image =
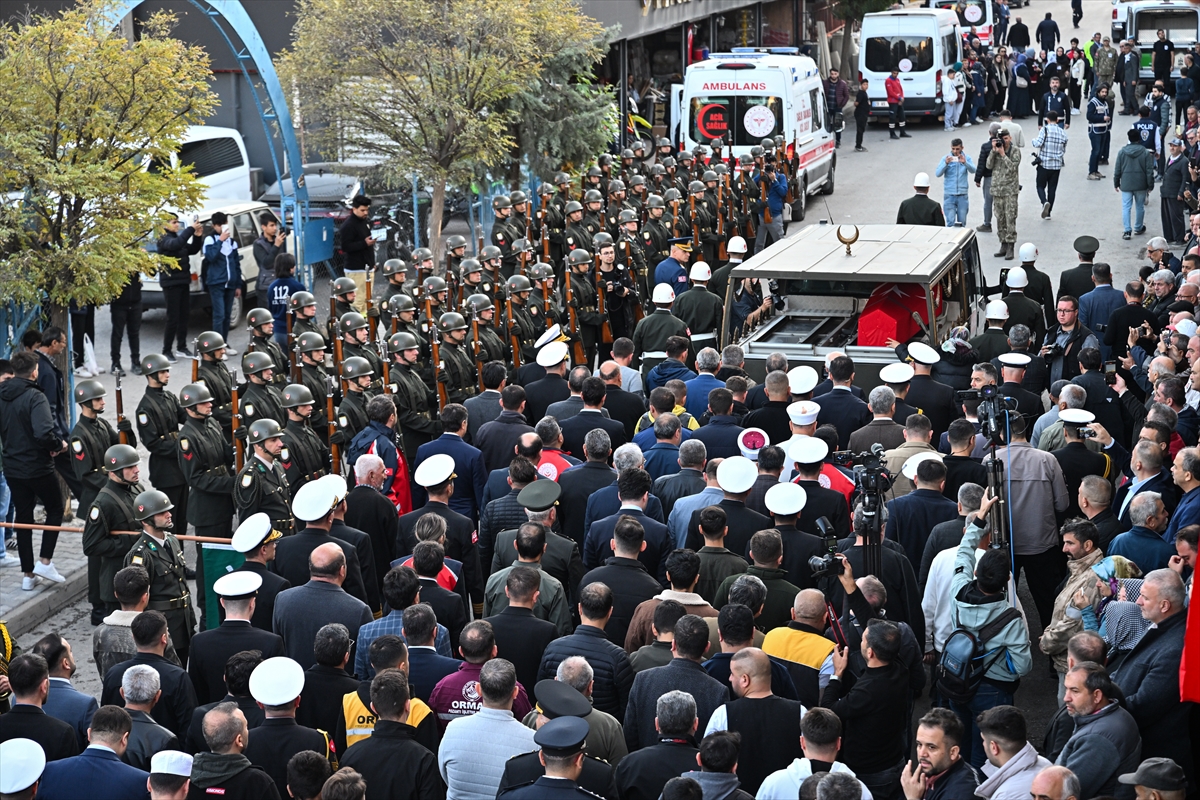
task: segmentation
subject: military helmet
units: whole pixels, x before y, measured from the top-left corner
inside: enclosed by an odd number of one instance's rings
[[[664,169],[668,169],[676,167],[678,162],[676,158],[671,156],[667,156],[662,159],[661,163]]]
[[[528,202],[528,197],[525,192],[518,190],[510,193],[509,198],[512,205],[515,206],[523,204]]]
[[[461,270],[463,275],[474,273],[482,272],[483,270],[481,263],[476,258],[466,258],[461,263]]]
[[[701,178],[702,182],[706,183],[711,182],[715,182],[718,180],[718,176],[715,171],[710,169],[711,170],[705,170]]]
[[[597,159],[597,166],[602,167],[611,166],[613,159],[612,154],[605,153],[600,155]]]
[[[393,354],[412,349],[418,349],[419,345],[416,337],[410,333],[403,330],[392,335],[388,340],[387,345],[388,353]]]
[[[129,445],[117,444],[106,449],[104,457],[104,467],[109,473],[130,467],[140,465],[140,457],[135,448]]]
[[[657,194],[651,194],[647,199],[646,205],[648,209],[664,209],[667,207],[663,197]]]
[[[510,199],[507,195],[500,194],[492,198],[492,205],[493,209],[497,210],[510,208],[512,207],[512,203]]]
[[[370,361],[363,357],[355,356],[346,359],[342,364],[342,376],[348,380],[366,376],[375,376]]]
[[[772,149],[777,145],[776,140],[770,137],[766,137],[761,140],[761,146],[765,149]]]
[[[729,172],[728,166],[724,163],[718,163],[713,167],[713,171],[719,176],[723,176]]]
[[[383,265],[382,270],[382,275],[387,276],[407,272],[407,266],[403,260],[399,259],[387,259]]]
[[[663,198],[666,203],[670,203],[681,199],[681,194],[677,188],[671,187],[664,192]]]
[[[704,192],[706,188],[703,182],[698,180],[693,180],[688,185],[688,193],[692,194]]]
[[[242,367],[247,375],[257,374],[263,371],[274,367],[274,361],[269,353],[261,352],[251,352],[245,354],[242,359]]]
[[[443,334],[454,331],[465,330],[468,326],[466,321],[462,314],[457,312],[446,312],[437,322],[438,331]]]
[[[398,313],[416,310],[415,302],[411,296],[403,293],[398,293],[388,300],[388,310],[392,313]]]
[[[468,243],[465,237],[456,234],[448,237],[446,244],[448,249],[452,250],[466,247]],[[427,258],[432,258],[432,252]]]
[[[209,354],[226,348],[226,343],[223,337],[219,333],[212,331],[207,331],[200,334],[197,340],[197,349],[202,354]]]
[[[628,182],[630,187],[637,187],[646,185],[646,180],[645,176],[641,175],[635,175],[630,178]]]
[[[661,164],[654,164],[649,169],[649,173],[651,177],[661,177],[666,175],[666,168]]]
[[[310,405],[315,404],[313,396],[309,388],[301,384],[288,384],[283,391],[283,398],[282,407],[286,409],[294,408],[305,405]]]
[[[584,203],[603,202],[603,197],[599,191],[595,189],[590,189],[585,192],[584,197]]]
[[[312,293],[305,291],[292,293],[288,299],[288,310],[291,312],[296,312],[303,308],[316,306],[316,299]]]
[[[144,375],[150,375],[170,369],[170,363],[166,356],[160,353],[152,353],[143,357],[141,361],[142,371]]]
[[[571,183],[571,179],[568,173],[560,171],[554,175],[554,184],[558,186]]]
[[[637,210],[627,208],[622,210],[618,216],[618,224],[626,224],[632,222],[639,222],[639,216]]]
[[[264,308],[254,308],[249,311],[247,317],[247,322],[249,327],[254,328],[273,322],[274,320],[272,313],[268,310]]]
[[[621,159],[632,159],[636,157],[632,148],[624,148],[621,153]]]
[[[85,403],[106,396],[107,391],[103,385],[97,379],[86,379],[76,383],[73,393],[74,401],[79,404]]]
[[[532,292],[532,285],[529,279],[523,275],[513,275],[507,280],[506,287],[510,293],[528,292]]]
[[[180,393],[180,405],[184,408],[190,408],[202,403],[213,402],[214,398],[211,392],[205,384],[201,383],[193,383],[183,387]]]
[[[583,211],[583,205],[578,201],[572,200],[567,203],[563,212],[568,215],[572,213]]]
[[[435,276],[429,276],[424,281],[422,287],[422,292],[426,295],[434,295],[448,291],[448,286],[446,282],[443,278]]]
[[[431,249],[426,247],[421,247],[413,251],[412,256],[412,262],[419,265],[425,261],[433,259],[433,254]],[[451,236],[447,241],[447,246],[454,250],[455,245],[453,243],[455,237]],[[459,246],[465,246],[465,241],[460,235],[459,239],[463,241]]]
[[[593,247],[598,250],[601,245],[611,244],[615,241],[612,236],[606,232],[603,231],[596,234],[593,238]]]
[[[678,161],[681,163],[689,163],[695,159],[692,153],[682,149],[678,156]]]
[[[672,141],[667,137],[660,137],[657,141],[657,147],[673,147]]]
[[[519,254],[532,252],[533,248],[529,240],[523,238],[519,238],[513,242],[511,248],[514,253]]]
[[[544,281],[554,277],[554,269],[551,265],[544,262],[539,262],[530,266],[529,277],[532,281]],[[571,251],[574,252],[581,252],[579,251]]]
[[[283,429],[276,420],[267,418],[254,421],[249,427],[248,442],[252,445],[262,443],[270,439],[283,437]]]
[[[592,256],[586,251],[581,249],[577,249],[571,251],[568,257],[568,263],[570,266],[589,265],[592,263]]]
[[[493,259],[498,259],[502,258],[502,252],[500,248],[494,245],[487,245],[481,250],[480,257],[485,261],[489,261]]]
[[[760,146],[753,146],[750,151],[750,155],[755,159],[763,156],[765,152],[764,148]]]
[[[592,166],[587,172],[587,177],[602,177],[603,174],[599,166]]]
[[[167,495],[158,489],[152,489],[141,492],[137,495],[134,502],[135,508],[134,518],[141,523],[159,514],[172,510],[175,506]]]
[[[608,188],[609,195],[619,192],[626,191],[626,186],[624,182],[618,179],[613,179],[609,181]]]
[[[722,137],[716,137],[711,140],[710,145],[714,148],[720,148],[724,146],[724,141]]]
[[[698,144],[693,148],[692,153],[696,156],[694,157],[700,158],[704,156],[709,152],[709,148],[703,144]]]
[[[754,157],[748,154],[744,154],[738,157],[739,164],[744,168],[752,166],[754,163]]]
[[[339,297],[345,294],[357,291],[357,285],[353,278],[345,277],[339,277],[334,281],[333,288],[333,293]]]
[[[645,148],[645,143],[640,139],[633,142],[632,148],[635,153],[640,152],[644,152]]]
[[[339,319],[339,331],[341,335],[366,328],[368,325],[365,317],[357,312],[348,312]]]
[[[325,350],[326,345],[325,341],[321,334],[311,331],[301,333],[297,341],[298,348],[301,353],[319,351]]]
[[[555,194],[555,189],[553,185],[548,183],[541,183],[538,188],[537,193],[540,196],[546,196]]]
[[[487,294],[472,294],[466,298],[464,305],[467,309],[477,314],[483,311],[496,308],[493,301]]]

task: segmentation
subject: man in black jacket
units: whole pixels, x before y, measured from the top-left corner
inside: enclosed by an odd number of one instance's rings
[[[586,460],[583,464],[568,469],[559,476],[558,483],[562,491],[561,501],[559,505],[561,532],[582,547],[587,532],[584,526],[587,502],[595,492],[616,482],[617,475],[607,462],[612,450],[611,439],[605,430],[598,428],[589,431],[584,438],[583,449]]]
[[[480,450],[487,472],[508,466],[513,456],[515,446],[523,435],[534,433],[534,428],[529,425],[524,414],[526,407],[526,393],[523,387],[514,384],[505,386],[500,393],[501,412],[498,417],[482,425],[473,437],[473,444]]]
[[[258,268],[257,286],[263,290],[258,293],[258,301],[261,307],[266,307],[267,298],[264,290],[276,279],[275,268],[276,256],[286,252],[286,234],[280,230],[279,223],[272,212],[264,212],[258,217],[262,233],[253,244],[253,252]]]
[[[331,734],[336,730],[339,719],[343,716],[343,698],[358,689],[358,682],[347,673],[352,643],[347,627],[339,623],[331,623],[319,629],[314,639],[313,653],[316,663],[304,671],[304,685],[300,695],[300,704],[296,712],[296,723],[301,726],[324,731]]]
[[[194,635],[187,669],[200,704],[220,701],[226,694],[224,671],[229,658],[240,651],[258,650],[264,659],[284,655],[283,641],[279,635],[252,626],[250,620],[254,613],[257,593],[262,584],[262,578],[258,573],[247,571],[235,571],[219,578],[212,589],[220,596],[220,604],[226,615],[220,626]]]
[[[534,616],[533,609],[539,591],[540,577],[536,569],[529,567],[518,567],[509,572],[505,585],[508,606],[496,614],[486,619],[492,626],[497,648],[497,656],[513,663],[519,683],[525,687],[527,694],[533,694],[539,666],[544,652],[550,643],[559,636],[553,623]]]
[[[179,218],[176,216],[166,224],[164,233],[155,244],[159,254],[175,260],[176,267],[165,266],[158,272],[159,284],[162,290],[166,309],[166,318],[162,352],[174,363],[176,352],[189,357],[193,355],[187,346],[187,324],[190,311],[190,257],[201,251],[203,228],[198,219],[189,227],[183,226]],[[172,346],[173,341],[177,343],[173,351]]]
[[[706,448],[703,442],[696,440],[687,440],[680,445],[678,460],[680,470],[675,474],[661,476],[652,483],[651,493],[659,499],[662,504],[664,517],[668,519],[676,501],[682,498],[697,494],[703,490],[707,484],[705,477],[706,457]]]
[[[132,621],[131,628],[137,650],[135,657],[112,667],[104,676],[101,705],[119,705],[122,680],[125,671],[132,666],[144,663],[154,668],[159,674],[163,694],[153,712],[154,719],[178,736],[183,735],[191,721],[193,711],[197,704],[194,689],[186,671],[170,662],[163,656],[168,640],[167,620],[159,611],[143,611]]]
[[[1145,290],[1144,284],[1139,281],[1133,281],[1126,285],[1124,291],[1126,305],[1112,312],[1108,321],[1104,337],[1104,344],[1109,347],[1113,358],[1118,359],[1127,355],[1129,350],[1128,338],[1130,329],[1136,329],[1145,324],[1150,326],[1152,333],[1150,337],[1143,336],[1139,342],[1145,349],[1152,349],[1156,343],[1152,335],[1158,332],[1158,321],[1156,316],[1142,304]]]
[[[699,751],[694,738],[699,724],[696,714],[696,700],[687,692],[676,690],[662,695],[656,702],[655,728],[658,734],[658,743],[630,753],[618,764],[615,776],[620,800],[657,800],[668,781],[694,768]]]
[[[942,708],[934,708],[919,720],[917,734],[917,761],[909,763],[900,776],[905,800],[953,800],[972,797],[983,778],[959,753],[965,734],[963,724],[952,711]]]
[[[340,246],[345,255],[344,272],[351,272],[373,270],[375,262],[374,257],[375,240],[371,236],[369,221],[371,199],[363,195],[356,195],[351,202],[351,214],[342,224],[339,230]]]
[[[28,738],[38,743],[44,752],[47,761],[69,758],[79,754],[79,744],[74,730],[70,724],[47,715],[42,708],[49,694],[49,672],[46,660],[41,655],[26,653],[16,657],[8,664],[8,676],[14,704],[11,711],[0,716],[0,742],[16,738]]]

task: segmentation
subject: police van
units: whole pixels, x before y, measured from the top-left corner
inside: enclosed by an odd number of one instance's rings
[[[950,66],[962,60],[962,27],[955,11],[949,8],[920,9],[913,8],[865,15],[861,27],[859,58],[859,79],[869,79],[870,116],[887,116],[889,112],[885,84],[893,69],[898,71],[904,94],[904,110],[907,117],[943,115],[942,78]]]
[[[1140,57],[1139,81],[1143,83],[1152,83],[1154,78],[1152,58],[1158,30],[1163,30],[1167,38],[1174,46],[1174,62],[1172,66],[1172,79],[1179,79],[1184,63],[1184,55],[1190,51],[1197,40],[1200,29],[1200,4],[1194,0],[1114,0],[1112,6],[1112,35],[1114,43],[1127,38],[1134,41]],[[1168,87],[1170,93],[1174,87]]]
[[[733,48],[729,53],[713,53],[709,59],[689,66],[685,73],[681,107],[683,146],[689,150],[700,144],[708,146],[714,138],[722,138],[726,146],[722,156],[743,156],[765,139],[782,135],[790,158],[795,158],[797,187],[801,198],[794,205],[799,219],[803,219],[803,197],[813,193],[833,194],[836,166],[835,135],[842,125],[841,110],[831,116],[825,97],[823,81],[814,59],[799,55],[797,48]]]

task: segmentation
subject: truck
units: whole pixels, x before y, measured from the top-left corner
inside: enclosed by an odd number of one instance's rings
[[[821,372],[829,355],[837,351],[854,359],[860,385],[876,385],[880,368],[896,361],[896,352],[885,343],[892,339],[905,343],[922,340],[937,348],[954,326],[967,325],[973,331],[983,330],[985,297],[1000,290],[986,288],[975,232],[969,228],[885,224],[832,226],[823,222],[805,227],[743,262],[730,273],[720,345],[738,344],[745,352],[745,369],[756,381],[765,379],[765,361],[772,352],[784,353],[790,367],[806,364]],[[735,292],[745,278],[756,278],[764,285],[773,282],[773,293],[785,298],[775,313],[750,331],[730,329]]]

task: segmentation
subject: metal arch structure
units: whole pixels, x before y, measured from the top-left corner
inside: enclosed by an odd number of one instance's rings
[[[281,210],[285,221],[291,215],[298,271],[305,285],[311,289],[313,285],[312,271],[305,258],[305,234],[309,219],[308,194],[303,173],[302,158],[285,95],[269,52],[256,27],[240,0],[187,0],[212,22],[235,56],[260,115],[276,175],[281,179]],[[115,26],[126,16],[142,4],[143,0],[120,0],[115,6],[110,22]],[[282,180],[285,171],[276,144],[276,135],[283,145],[283,154],[293,179],[287,183]],[[251,62],[256,70],[266,92],[266,103],[252,78],[248,66]],[[222,17],[243,44],[240,49],[220,22]]]

